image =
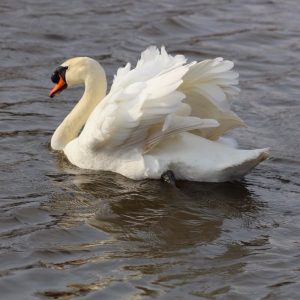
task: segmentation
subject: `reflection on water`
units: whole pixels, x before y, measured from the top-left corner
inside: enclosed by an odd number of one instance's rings
[[[72,175],[72,182],[78,188],[72,192],[53,195],[52,200],[46,204],[51,206],[51,211],[64,211],[60,223],[67,227],[71,227],[77,222],[86,221],[91,225],[111,234],[116,238],[121,240],[138,241],[144,244],[144,246],[162,249],[174,249],[213,241],[219,237],[224,218],[245,218],[245,222],[251,222],[262,204],[254,198],[242,182],[216,184],[179,182],[178,188],[155,181],[146,181],[136,182],[119,175],[108,172],[89,172]]]
[[[235,299],[298,299],[300,294],[299,219],[300,210],[299,201],[300,188],[299,173],[299,64],[299,0],[247,1],[234,0],[214,1],[180,0],[144,1],[113,1],[3,0],[0,4],[1,69],[0,80],[0,297],[6,300],[27,299]],[[272,158],[260,165],[242,181],[223,184],[208,184],[179,182],[177,189],[155,181],[135,182],[113,173],[81,170],[70,165],[62,155],[50,150],[49,141],[52,133],[83,92],[79,89],[68,90],[55,99],[48,98],[51,72],[58,64],[73,56],[91,56],[102,62],[110,82],[117,68],[128,61],[135,62],[140,52],[150,44],[165,45],[171,53],[184,53],[191,61],[221,56],[227,59],[233,59],[240,74],[242,92],[233,109],[248,123],[248,128],[232,132],[243,148],[256,148],[271,147]]]
[[[79,228],[84,224],[107,234],[105,238],[78,242],[76,237],[66,238],[65,246],[61,245],[60,251],[86,251],[85,258],[82,258],[55,264],[55,268],[66,268],[71,265],[102,264],[117,258],[122,261],[120,273],[128,272],[132,278],[143,276],[156,277],[152,284],[155,289],[141,288],[147,296],[158,295],[157,288],[168,289],[184,282],[218,275],[225,271],[235,276],[244,271],[245,263],[241,261],[251,253],[246,246],[262,247],[268,244],[268,237],[257,238],[247,234],[243,235],[244,240],[226,241],[230,236],[235,235],[233,231],[243,227],[245,231],[258,223],[256,219],[264,205],[255,195],[248,190],[246,183],[238,182],[217,184],[178,182],[178,188],[156,181],[133,181],[120,175],[109,172],[82,171],[72,166],[58,155],[57,160],[61,173],[49,176],[57,185],[62,183],[62,174],[69,174],[70,189],[53,195],[44,208],[54,214],[60,230]],[[79,283],[67,285],[73,289],[70,293],[74,295],[105,289],[113,282],[111,275],[100,280],[83,284]],[[53,298],[67,296],[65,291],[56,292],[47,290],[43,294]],[[200,268],[194,266],[195,260],[202,263]],[[106,246],[110,250],[105,252]],[[173,272],[174,267],[177,272]]]

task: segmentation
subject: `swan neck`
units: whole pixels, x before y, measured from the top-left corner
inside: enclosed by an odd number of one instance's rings
[[[52,149],[57,150],[63,150],[67,144],[77,137],[82,129],[91,113],[97,105],[105,96],[107,87],[107,83],[105,73],[102,67],[99,65],[97,66],[101,67],[97,70],[91,70],[94,72],[89,72],[86,77],[84,81],[85,89],[83,94],[81,98],[69,114],[65,118],[56,130],[53,135],[51,141],[51,145]]]

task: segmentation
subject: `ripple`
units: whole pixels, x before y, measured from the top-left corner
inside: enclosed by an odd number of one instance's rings
[[[0,4],[1,41],[2,61],[0,76],[1,139],[0,148],[1,199],[0,208],[0,283],[1,295],[6,299],[117,299],[170,298],[237,299],[299,299],[299,192],[299,114],[298,109],[299,79],[299,4],[297,0],[277,1],[254,1],[243,3],[236,1],[187,1],[171,0],[141,2],[130,0],[113,2],[89,1],[74,3],[61,1],[31,0],[20,1],[10,0]],[[47,98],[51,83],[49,77],[53,68],[69,57],[84,55],[94,57],[105,66],[110,83],[116,70],[128,61],[135,63],[140,52],[150,44],[164,45],[173,53],[183,53],[191,60],[200,60],[218,56],[233,59],[240,74],[242,90],[240,98],[234,106],[235,111],[246,121],[249,127],[232,133],[244,148],[271,147],[271,159],[258,167],[241,182],[214,184],[179,182],[177,190],[155,181],[133,181],[113,173],[81,170],[71,165],[63,155],[50,150],[49,145],[51,134],[80,96],[81,90],[71,90],[54,100]]]

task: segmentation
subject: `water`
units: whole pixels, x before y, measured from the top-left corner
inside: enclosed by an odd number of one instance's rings
[[[300,9],[298,0],[252,1],[228,0],[220,1],[112,1],[2,0],[0,6],[1,45],[0,100],[1,113],[0,126],[1,195],[0,206],[0,283],[1,299],[240,299],[300,299],[300,274],[299,236],[300,232],[299,179],[299,121]],[[233,108],[248,124],[249,128],[236,130],[232,133],[244,148],[271,147],[271,158],[259,166],[241,182],[218,184],[208,184],[181,182],[175,190],[156,181],[135,182],[113,173],[82,171],[70,165],[63,156],[50,150],[49,143],[52,133],[82,93],[82,89],[68,90],[52,100],[47,95],[52,84],[49,77],[53,69],[67,58],[82,55],[94,57],[103,63],[110,80],[117,68],[128,61],[135,62],[140,52],[150,44],[164,45],[173,53],[183,53],[191,59],[199,60],[220,56],[234,60],[241,75],[241,97]]]

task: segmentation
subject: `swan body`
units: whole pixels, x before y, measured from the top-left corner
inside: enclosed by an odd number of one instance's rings
[[[110,92],[106,95],[107,84],[104,70],[99,63],[88,57],[73,58],[63,63],[52,75],[52,79],[56,84],[50,93],[51,98],[63,88],[84,84],[85,88],[83,96],[70,113],[57,128],[51,139],[51,147],[55,150],[62,150],[72,164],[85,169],[113,171],[135,180],[148,178],[159,179],[162,173],[172,169],[177,179],[196,181],[216,182],[232,180],[243,176],[259,163],[268,157],[268,149],[240,150],[227,143],[222,142],[222,135],[230,129],[245,126],[244,122],[230,110],[231,96],[238,94],[238,74],[232,70],[234,63],[220,58],[187,64],[184,55],[170,56],[162,46],[161,52],[155,47],[149,47],[142,54],[134,70],[129,64],[117,70]]]

